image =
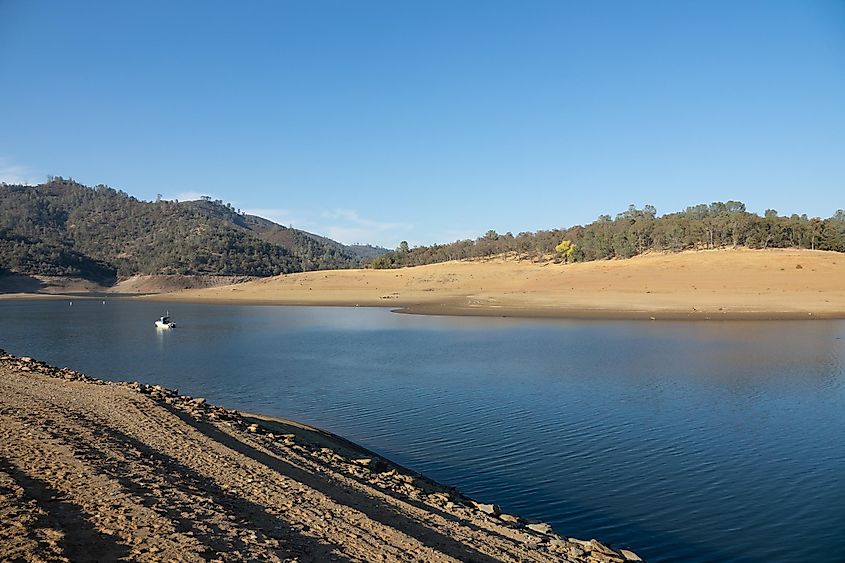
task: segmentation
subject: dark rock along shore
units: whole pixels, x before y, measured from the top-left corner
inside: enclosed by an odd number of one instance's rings
[[[44,376],[77,386],[81,383],[118,389],[134,394],[136,398],[161,409],[161,415],[214,429],[217,441],[246,438],[271,456],[300,459],[308,466],[309,478],[325,476],[335,481],[344,481],[362,489],[368,498],[375,491],[404,508],[407,504],[447,519],[465,535],[467,527],[479,530],[461,538],[455,528],[449,531],[476,550],[462,553],[456,547],[436,549],[437,556],[483,561],[488,555],[495,560],[551,560],[605,562],[639,561],[639,556],[628,550],[611,548],[595,540],[586,541],[557,535],[547,523],[528,521],[518,516],[502,513],[498,505],[474,501],[453,488],[441,485],[340,438],[321,431],[293,423],[244,414],[208,403],[205,399],[181,395],[176,390],[133,382],[114,382],[97,379],[67,368],[56,368],[30,358],[11,356],[0,350],[0,374],[9,382],[15,373],[33,379]],[[27,494],[26,477],[15,480],[19,486],[0,484],[0,537],[9,537],[8,548],[0,551],[0,559],[19,557],[35,560],[50,552],[41,544],[23,541],[20,530],[15,531],[8,503],[21,505]],[[101,526],[100,533],[122,537],[126,543],[144,546],[145,550],[130,553],[133,559],[159,559],[168,554],[166,546],[157,550],[155,533],[138,541],[138,531],[130,527]],[[206,560],[213,552],[221,560],[242,560],[264,553],[254,545],[246,549],[227,551],[206,550],[201,557]],[[344,554],[349,559],[394,559],[386,548],[379,554],[378,539],[373,539],[356,554]],[[321,555],[307,549],[289,550],[282,560],[317,560]],[[0,451],[0,458],[15,471],[6,471],[0,466],[0,475],[28,471],[14,462],[14,455]],[[6,397],[0,400],[0,415],[13,417],[21,413]],[[288,548],[283,539],[262,547],[283,552]],[[423,551],[406,551],[405,556],[414,559],[431,557]],[[498,544],[492,545],[488,538],[474,537],[481,533],[497,535]],[[302,522],[304,530],[320,528],[313,522]],[[174,551],[180,559],[191,560],[187,553]],[[353,539],[335,537],[336,543]],[[30,401],[31,410],[39,409]],[[54,433],[53,438],[67,439]],[[32,535],[32,529],[22,535]],[[480,550],[489,547],[488,554]]]

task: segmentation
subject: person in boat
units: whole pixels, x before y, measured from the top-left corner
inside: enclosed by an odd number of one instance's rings
[[[171,321],[169,316],[162,316],[155,322],[156,326],[163,328],[171,328],[175,327],[175,323]]]

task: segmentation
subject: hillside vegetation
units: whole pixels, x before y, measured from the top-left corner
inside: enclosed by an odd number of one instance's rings
[[[106,283],[137,274],[159,274],[271,276],[284,273],[360,266],[361,258],[377,255],[381,250],[373,247],[348,247],[326,238],[283,226],[262,218],[241,213],[222,201],[203,200],[186,202],[165,201],[143,202],[123,192],[104,186],[90,188],[70,180],[56,178],[46,183],[34,186],[0,184],[0,270],[29,275],[52,275],[80,277]]]
[[[810,218],[804,215],[779,216],[775,210],[767,210],[763,217],[748,211],[742,202],[730,201],[699,205],[658,217],[653,205],[638,209],[633,205],[613,219],[607,214],[587,225],[560,229],[500,235],[493,230],[474,240],[462,240],[447,244],[410,248],[404,242],[397,250],[372,259],[369,263],[376,268],[390,268],[428,264],[472,258],[482,258],[505,254],[516,255],[520,259],[557,254],[562,261],[581,262],[614,258],[628,258],[650,251],[674,251],[731,247],[743,247],[752,249],[789,248],[845,252],[845,211],[839,210],[830,219]],[[571,243],[561,245],[564,240]]]

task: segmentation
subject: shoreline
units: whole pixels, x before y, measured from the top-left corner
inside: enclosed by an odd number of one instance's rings
[[[690,311],[686,309],[627,310],[619,309],[605,309],[597,307],[569,308],[539,307],[524,307],[503,305],[491,306],[475,306],[451,302],[436,303],[384,304],[361,304],[343,300],[295,301],[276,299],[205,299],[190,297],[184,298],[175,293],[128,298],[134,300],[168,303],[182,303],[206,305],[302,307],[380,308],[399,314],[438,316],[516,318],[533,319],[636,321],[780,321],[839,320],[845,319],[845,310],[839,311],[815,313],[800,311],[755,310],[737,311]]]
[[[639,561],[633,551],[557,535],[550,525],[503,513],[495,504],[479,502],[329,432],[291,420],[230,410],[158,385],[102,380],[0,351],[0,529],[5,530],[0,559],[81,557],[151,561],[164,559],[205,560],[223,552],[232,560],[359,560],[408,558],[438,561]]]
[[[792,311],[727,311],[711,312],[701,311],[693,312],[678,310],[613,310],[594,308],[572,309],[549,309],[509,307],[505,306],[497,308],[475,308],[452,305],[435,305],[423,304],[394,309],[392,312],[402,314],[513,318],[574,320],[619,321],[794,321],[821,320],[845,320],[845,312],[822,313],[818,314]]]
[[[454,301],[414,303],[355,303],[351,300],[333,299],[298,301],[285,299],[237,298],[205,298],[177,293],[129,295],[32,294],[28,293],[0,294],[0,301],[73,300],[140,301],[210,305],[304,307],[381,308],[399,314],[439,316],[517,318],[530,319],[635,321],[786,321],[845,320],[845,311],[827,311],[817,312],[770,310],[747,310],[715,311],[701,310],[691,311],[687,308],[639,309],[615,309],[596,307],[553,307],[508,305],[478,306]]]
[[[157,287],[151,277],[133,287],[145,290],[132,293],[90,294],[91,298],[125,298],[167,303],[208,303],[254,305],[382,307],[409,314],[575,319],[628,320],[752,320],[845,319],[845,254],[825,251],[724,249],[663,254],[647,254],[628,259],[565,264],[529,263],[501,258],[473,261],[456,261],[397,269],[375,270],[369,269],[329,270],[287,274],[229,285],[217,285],[204,278],[203,282],[210,287],[173,291],[172,280],[166,279]],[[87,298],[85,294],[69,291],[63,296],[26,293],[0,294],[0,300],[59,298]]]

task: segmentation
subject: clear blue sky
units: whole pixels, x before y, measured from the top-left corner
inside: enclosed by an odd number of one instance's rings
[[[142,199],[208,194],[282,222],[350,242],[371,242],[393,247],[402,239],[419,244],[474,237],[490,229],[515,232],[587,223],[602,213],[616,214],[630,203],[655,205],[661,214],[706,201],[740,199],[757,212],[767,208],[827,217],[845,204],[845,1],[497,2],[493,1],[95,2],[0,0],[0,180],[38,182],[50,174],[120,188]]]

